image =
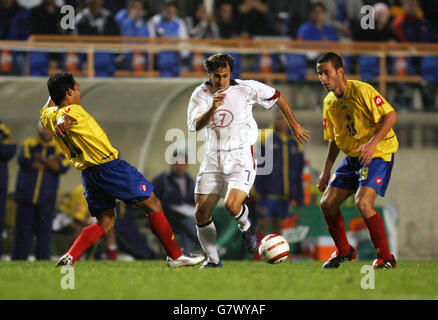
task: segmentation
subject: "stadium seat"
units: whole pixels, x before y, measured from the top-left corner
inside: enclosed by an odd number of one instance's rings
[[[233,58],[234,62],[233,66],[233,70],[231,76],[234,79],[238,79],[240,78],[241,68],[241,54],[228,52],[230,53],[227,53]]]
[[[97,52],[94,54],[95,70],[95,76],[98,77],[111,77],[114,75],[115,71],[114,55],[113,53],[101,52]]]
[[[305,80],[306,78],[307,59],[306,55],[296,54],[288,54],[286,55],[287,59],[287,79],[290,80],[300,81],[301,80]]]
[[[375,56],[361,55],[363,56],[359,56],[358,63],[359,67],[360,77],[365,81],[370,80],[378,76],[379,76],[380,72],[379,67],[379,58]]]
[[[164,51],[157,55],[159,56],[158,57],[157,61],[158,69],[160,72],[160,77],[178,77],[180,73],[180,53],[177,51]]]
[[[48,75],[49,53],[45,52],[35,52],[31,51],[30,53],[29,51],[30,72],[30,76],[46,76]]]
[[[438,82],[438,57],[431,56],[427,56],[423,58],[422,59],[422,77],[428,82]]]

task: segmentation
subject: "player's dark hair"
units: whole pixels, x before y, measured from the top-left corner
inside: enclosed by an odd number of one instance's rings
[[[232,57],[230,55],[223,53],[216,53],[205,60],[204,64],[204,68],[207,73],[211,73],[219,69],[225,68],[228,64],[231,72],[233,69],[233,65],[234,61]]]
[[[57,73],[53,75],[48,79],[47,84],[50,96],[55,104],[55,105],[59,105],[66,96],[68,89],[74,89],[75,83],[74,77],[71,73],[61,72],[62,73]]]
[[[317,64],[320,63],[331,62],[332,66],[337,70],[340,68],[344,68],[342,59],[340,56],[333,52],[327,52],[329,53],[325,53],[318,58],[316,62]]]

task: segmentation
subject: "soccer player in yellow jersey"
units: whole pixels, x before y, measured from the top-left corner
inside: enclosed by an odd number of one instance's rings
[[[329,92],[324,101],[323,112],[324,139],[329,141],[328,152],[323,170],[317,181],[319,191],[324,192],[321,202],[321,209],[328,226],[329,231],[336,245],[337,249],[322,268],[338,268],[343,261],[352,260],[357,256],[355,250],[348,242],[345,230],[344,220],[339,208],[342,203],[350,196],[355,194],[355,203],[365,221],[377,253],[377,258],[373,264],[374,268],[396,268],[396,261],[389,249],[383,221],[379,214],[374,207],[375,198],[379,195],[383,197],[389,182],[394,160],[394,154],[398,148],[397,137],[392,129],[397,119],[397,114],[388,102],[369,84],[362,82],[345,79],[342,60],[337,54],[329,52],[318,58],[316,67],[321,83]],[[340,164],[331,179],[331,170],[340,150],[346,154],[346,158]]]
[[[153,187],[136,168],[118,158],[118,150],[113,147],[105,133],[91,115],[86,112],[80,103],[81,93],[78,84],[70,73],[59,73],[50,77],[47,83],[50,97],[46,105],[41,111],[41,121],[46,129],[54,135],[57,142],[61,147],[73,166],[82,171],[82,181],[84,188],[84,193],[90,213],[97,218],[98,223],[89,226],[84,229],[69,250],[59,261],[57,265],[72,265],[86,249],[95,243],[110,230],[115,226],[115,199],[119,199],[132,206],[144,209],[152,231],[159,239],[167,254],[167,262],[170,267],[190,266],[198,264],[204,260],[204,256],[196,256],[183,253],[176,242],[173,232],[165,216],[160,202],[153,192]]]

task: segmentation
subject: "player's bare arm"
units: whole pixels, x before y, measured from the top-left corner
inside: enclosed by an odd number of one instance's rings
[[[277,102],[278,105],[288,124],[291,130],[295,136],[301,143],[308,142],[310,138],[310,136],[309,131],[308,131],[301,126],[297,121],[295,117],[289,104],[284,96],[280,93],[280,96]]]
[[[219,90],[214,94],[213,98],[213,102],[210,108],[200,115],[195,119],[195,125],[196,131],[198,131],[204,128],[212,119],[217,108],[223,104],[226,96],[227,95],[222,92],[225,90]]]
[[[387,134],[393,127],[397,119],[397,113],[394,111],[389,112],[389,113],[382,117],[382,121],[380,126],[373,137],[366,143],[360,146],[356,150],[356,152],[360,152],[359,156],[359,160],[362,165],[367,165],[371,162],[376,149],[379,142],[382,141]]]
[[[330,178],[332,168],[340,151],[340,149],[339,149],[334,141],[330,141],[328,147],[328,152],[324,166],[323,172],[320,175],[317,180],[317,187],[320,192],[324,192],[326,189],[328,185]]]

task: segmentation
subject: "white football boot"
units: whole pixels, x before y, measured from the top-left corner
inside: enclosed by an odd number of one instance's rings
[[[167,257],[167,263],[169,267],[174,268],[188,266],[193,266],[197,265],[203,261],[205,260],[205,259],[204,255],[200,254],[195,254],[187,253],[183,252],[177,259],[173,259],[169,257]]]
[[[73,257],[68,253],[67,253],[61,257],[56,265],[56,267],[63,266],[73,266]]]

